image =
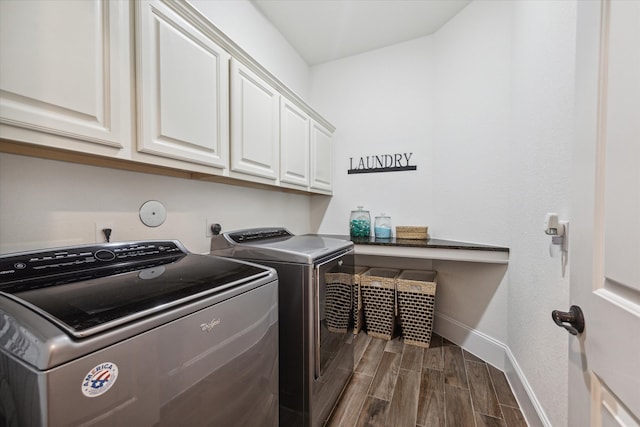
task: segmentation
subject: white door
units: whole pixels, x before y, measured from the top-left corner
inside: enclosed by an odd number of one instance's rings
[[[582,308],[585,321],[584,333],[569,339],[569,426],[640,426],[640,0],[578,1],[576,89],[576,114],[577,120],[573,170],[574,180],[569,252],[571,263],[571,303]]]

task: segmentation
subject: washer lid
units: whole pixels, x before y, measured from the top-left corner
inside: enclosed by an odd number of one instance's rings
[[[293,235],[285,229],[272,228],[268,229],[252,229],[229,232],[219,236],[215,236],[216,241],[212,242],[213,254],[218,254],[259,261],[267,261],[286,262],[306,264],[313,264],[329,256],[334,256],[338,252],[347,252],[353,248],[353,243],[350,241],[315,235]],[[224,242],[219,241],[224,238]]]
[[[152,254],[155,250],[145,249],[150,255],[139,255],[140,251],[124,251],[132,245],[119,244],[82,250],[81,264],[67,265],[78,251],[74,248],[45,252],[0,257],[0,271],[11,271],[9,266],[18,266],[21,273],[30,269],[41,268],[42,273],[22,279],[8,280],[11,274],[7,273],[0,277],[0,294],[12,299],[51,321],[73,336],[79,338],[87,337],[152,314],[160,313],[187,302],[218,293],[270,274],[269,269],[228,259],[187,253],[176,250],[164,255]],[[162,242],[159,246],[175,248],[171,242]],[[83,263],[91,257],[95,260],[88,267]],[[118,258],[126,253],[126,258]],[[78,270],[67,271],[72,267]],[[136,260],[129,260],[132,255]]]

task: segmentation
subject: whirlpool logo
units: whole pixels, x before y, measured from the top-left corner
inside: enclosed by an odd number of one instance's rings
[[[221,323],[221,319],[219,317],[218,319],[214,319],[210,322],[201,324],[200,327],[202,332],[211,332],[215,327]]]

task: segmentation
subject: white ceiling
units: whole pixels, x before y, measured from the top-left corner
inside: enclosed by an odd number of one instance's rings
[[[436,31],[468,4],[472,0],[250,0],[274,26],[275,26],[306,61],[310,66],[428,35]]]

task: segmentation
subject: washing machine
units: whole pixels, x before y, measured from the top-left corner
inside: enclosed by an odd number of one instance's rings
[[[191,253],[178,241],[143,241],[110,243],[31,251],[0,256],[0,425],[15,426],[251,426],[278,426],[278,283],[275,269],[241,261]]]

